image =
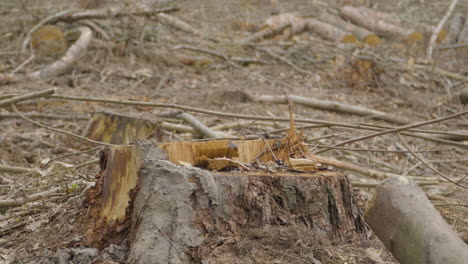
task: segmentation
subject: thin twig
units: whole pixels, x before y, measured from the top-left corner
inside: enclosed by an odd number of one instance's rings
[[[253,100],[259,102],[265,102],[287,104],[287,97],[296,104],[298,104],[314,108],[319,109],[338,112],[358,115],[367,117],[369,116],[374,119],[383,120],[394,123],[399,124],[407,124],[410,122],[399,116],[397,116],[380,111],[357,106],[334,101],[323,100],[295,95],[279,96],[274,96],[265,95],[261,96],[253,97]]]
[[[48,165],[52,162],[57,160],[72,156],[77,155],[83,154],[95,151],[101,149],[101,147],[94,147],[96,148],[87,149],[89,150],[80,151],[72,153],[68,153],[54,158],[49,160],[45,165],[47,166]]]
[[[27,113],[23,113],[23,115],[32,118],[56,119],[69,120],[89,120],[90,118],[89,116],[81,115],[70,115],[50,114],[38,113],[34,112],[31,112]],[[20,117],[20,116],[14,113],[0,113],[0,119],[11,118],[16,118]]]
[[[29,168],[12,166],[6,165],[0,165],[0,172],[12,173],[16,174],[31,173],[35,173],[40,174],[38,170],[33,169]]]
[[[347,144],[356,142],[383,135],[391,133],[399,132],[404,130],[408,130],[408,129],[426,125],[440,122],[458,117],[468,114],[468,110],[466,110],[455,114],[431,120],[414,123],[402,126],[392,129],[374,133],[364,136],[340,142],[332,146],[335,147],[342,146]],[[317,151],[316,154],[322,153],[329,150],[330,149],[324,149]]]
[[[16,103],[40,97],[43,97],[54,94],[56,92],[56,88],[52,88],[50,89],[23,95],[17,96],[7,99],[0,101],[0,107],[2,107],[5,105],[13,104]]]
[[[316,147],[322,148],[326,148],[342,150],[357,151],[375,152],[394,153],[410,153],[410,151],[398,150],[393,150],[373,149],[357,148],[337,147],[323,145],[319,145]],[[444,148],[446,149],[441,149],[427,150],[413,151],[417,153],[437,152],[446,151],[451,151],[455,149],[453,148]]]
[[[0,200],[0,207],[11,207],[20,206],[26,204],[26,203],[35,201],[39,200],[55,195],[55,194],[63,189],[62,187],[56,187],[46,191],[33,194],[23,197],[14,199],[10,199]]]
[[[175,104],[146,102],[101,98],[89,97],[71,96],[55,94],[47,97],[57,99],[81,101],[107,103],[140,106],[169,108],[182,110],[190,112],[194,112],[217,116],[221,117],[236,118],[251,120],[276,121],[288,122],[290,121],[289,117],[281,117],[261,116],[238,114],[222,112],[187,106]],[[334,122],[315,119],[296,118],[294,122],[303,123],[309,123],[322,124],[315,127],[343,127],[355,129],[361,129],[375,131],[383,131],[383,129],[375,128],[370,125],[364,125],[341,122]],[[458,142],[454,142],[447,140],[435,138],[407,132],[402,132],[402,134],[414,137],[421,138],[443,144],[452,145],[461,148],[468,149],[468,145]],[[281,130],[277,130],[273,132],[283,131]]]
[[[432,60],[433,50],[436,39],[445,23],[451,15],[453,11],[459,0],[453,0],[443,18],[441,19],[436,27],[433,32],[429,41],[426,53],[426,59],[428,60]]]
[[[461,181],[455,181],[451,179],[447,176],[440,172],[429,164],[429,163],[426,162],[424,158],[413,151],[402,137],[400,133],[397,133],[398,136],[400,140],[404,145],[406,149],[410,151],[413,156],[415,157],[426,166],[434,172],[446,180],[458,186],[463,188],[468,189],[468,186],[465,186],[459,183]]]
[[[111,144],[93,140],[77,134],[64,130],[51,127],[32,120],[25,116],[20,112],[18,110],[14,104],[11,105],[13,109],[19,116],[27,121],[45,129],[65,134],[70,136],[75,137],[88,142],[100,145],[111,146],[115,146],[115,144]]]
[[[300,261],[304,263],[310,263],[304,259],[302,259],[293,255],[288,254],[284,252],[280,251],[274,249],[263,245],[255,241],[252,241],[255,243],[260,246],[264,248],[272,251],[283,255]]]
[[[369,188],[373,188],[377,187],[381,185],[381,182],[368,182],[356,181],[352,181],[351,183],[353,187]],[[429,181],[417,182],[416,180],[416,182],[419,186],[436,185],[440,184],[440,182],[438,181]]]
[[[265,48],[260,48],[258,47],[256,48],[268,54],[275,59],[280,61],[286,64],[298,72],[301,73],[313,76],[315,76],[315,75],[308,71],[300,68],[296,65],[290,61],[286,58],[278,54],[274,53],[271,49]]]
[[[174,46],[172,49],[176,50],[177,49],[184,49],[193,51],[200,52],[217,57],[222,59],[229,63],[229,64],[235,68],[241,68],[240,66],[235,63],[225,55],[219,52],[213,50],[203,49],[205,48],[196,47],[188,45],[176,45],[178,46]]]

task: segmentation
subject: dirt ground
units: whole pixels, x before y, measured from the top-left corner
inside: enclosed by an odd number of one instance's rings
[[[289,12],[296,12],[306,17],[337,9],[345,3],[364,4],[369,7],[398,14],[407,25],[422,24],[437,25],[451,1],[304,1],[247,0],[239,1],[206,0],[202,1],[162,1],[154,7],[178,5],[179,10],[169,13],[211,37],[223,40],[216,42],[163,23],[151,16],[128,16],[93,21],[105,34],[96,33],[89,49],[67,73],[53,79],[22,82],[0,86],[0,94],[22,94],[57,87],[60,94],[170,103],[226,112],[276,117],[288,117],[288,105],[255,102],[255,98],[262,95],[295,95],[356,105],[386,112],[414,122],[447,116],[464,110],[457,94],[468,88],[468,48],[435,48],[432,65],[425,61],[426,42],[413,45],[391,38],[383,38],[383,43],[376,47],[329,42],[309,31],[282,41],[276,38],[261,41],[248,46],[241,46],[235,42],[251,35],[269,16]],[[0,110],[0,164],[41,169],[46,176],[40,176],[0,173],[2,177],[14,180],[13,184],[0,184],[0,199],[7,199],[63,185],[66,191],[43,200],[18,207],[0,208],[0,263],[30,263],[33,253],[47,250],[52,257],[56,248],[80,245],[79,231],[80,211],[85,205],[85,193],[93,184],[99,168],[97,163],[85,164],[99,157],[99,150],[84,151],[96,147],[76,138],[41,128],[22,119],[8,116],[14,110],[7,106]],[[50,1],[31,0],[27,1],[0,1],[0,73],[10,73],[31,55],[18,53],[24,36],[33,26],[46,17],[74,7],[69,1],[56,0]],[[404,144],[395,133],[348,144],[345,149],[332,149],[322,155],[378,170],[400,174],[440,177],[410,153],[404,152]],[[22,113],[61,114],[61,118],[32,118],[46,125],[80,134],[84,133],[87,121],[93,112],[102,110],[142,116],[182,124],[178,119],[157,117],[169,109],[61,100],[40,99],[17,104]],[[443,181],[423,187],[439,211],[458,234],[468,241],[468,190]],[[436,169],[450,178],[460,178],[468,175],[467,149],[404,135],[404,142],[416,150]],[[222,131],[224,136],[234,137],[257,134],[288,127],[287,123],[231,119],[192,113],[208,126],[241,122]],[[372,245],[364,260],[354,248],[343,247],[342,253],[331,251],[314,243],[315,257],[325,263],[395,263],[387,254],[380,259],[379,252],[385,252],[381,245]],[[304,130],[312,151],[370,133],[369,131],[332,126]],[[295,118],[397,126],[369,118],[294,105]],[[468,130],[468,117],[464,116],[420,128],[449,132]],[[32,72],[50,63],[51,59],[37,58],[19,69],[18,73]],[[165,131],[165,140],[171,141],[203,138],[198,134]],[[72,37],[80,23],[60,22],[55,24]],[[352,181],[375,182],[372,178],[347,171]],[[433,67],[464,76],[464,80],[436,73]],[[461,1],[456,11],[468,14],[468,3]],[[372,196],[373,188],[356,188],[356,192]],[[213,52],[221,54],[229,60],[213,56]],[[270,55],[265,48],[287,60]],[[233,58],[250,59],[245,64]],[[286,258],[276,263],[293,263]],[[384,151],[362,151],[362,149],[375,149]],[[265,244],[275,239],[265,237]],[[289,244],[292,238],[284,238]],[[442,47],[451,43],[437,44]]]

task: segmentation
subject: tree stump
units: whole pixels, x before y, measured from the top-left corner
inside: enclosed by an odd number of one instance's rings
[[[99,221],[92,221],[88,238],[89,243],[116,243],[125,239],[129,242],[128,263],[276,263],[317,263],[317,248],[330,247],[352,243],[365,243],[369,234],[360,210],[355,204],[350,182],[344,174],[327,170],[311,173],[281,172],[273,173],[265,171],[242,172],[238,171],[212,172],[195,167],[180,166],[171,161],[171,152],[167,155],[162,149],[147,140],[132,147],[109,150],[103,159],[104,170],[94,198],[96,209],[94,216]],[[127,164],[121,158],[133,151],[141,158],[141,163],[132,158]],[[134,181],[127,178],[137,177],[136,188],[132,188]],[[135,166],[142,166],[136,174]],[[120,155],[118,151],[124,151],[125,155]]]

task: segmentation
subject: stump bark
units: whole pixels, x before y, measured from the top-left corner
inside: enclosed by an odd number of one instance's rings
[[[160,147],[146,141],[135,146],[136,151],[141,157],[141,163],[132,160],[130,164],[131,169],[127,169],[116,151],[108,151],[106,163],[106,172],[119,163],[119,171],[114,170],[113,179],[125,179],[125,182],[134,182],[127,177],[137,177],[137,183],[134,189],[131,184],[120,185],[116,183],[107,189],[107,201],[98,214],[102,222],[95,225],[91,234],[102,234],[94,237],[101,242],[107,240],[116,243],[116,238],[127,239],[129,243],[128,263],[235,263],[239,262],[253,263],[255,259],[260,259],[266,263],[305,263],[312,263],[317,260],[314,251],[317,247],[332,246],[364,242],[368,239],[369,231],[364,223],[360,208],[356,207],[349,180],[341,173],[325,170],[314,173],[303,173],[285,172],[271,173],[266,171],[246,172],[235,171],[225,172],[211,172],[195,167],[187,167],[176,165]],[[127,201],[122,196],[123,192],[131,201],[123,207],[115,201]],[[106,182],[111,173],[104,172],[102,181]],[[135,165],[141,166],[138,175],[134,176]],[[108,207],[117,206],[120,214]],[[111,218],[105,212],[114,212]],[[127,171],[126,175],[114,176]],[[102,235],[103,229],[108,235]],[[130,153],[128,147],[125,153]],[[304,253],[306,247],[309,251]]]

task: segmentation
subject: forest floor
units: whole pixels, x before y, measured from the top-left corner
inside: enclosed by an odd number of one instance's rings
[[[433,67],[468,77],[468,49],[435,49],[432,64],[425,62],[425,42],[412,47],[401,41],[387,38],[377,47],[336,43],[325,40],[309,32],[284,40],[270,39],[242,47],[235,42],[252,34],[249,30],[259,26],[271,15],[292,12],[307,16],[338,8],[342,1],[227,1],[211,0],[207,1],[175,1],[181,10],[169,13],[185,21],[205,34],[225,41],[215,42],[158,22],[151,17],[127,16],[98,21],[110,39],[97,34],[86,54],[78,60],[69,72],[53,79],[29,81],[0,86],[0,94],[24,94],[55,87],[59,94],[177,104],[232,113],[288,118],[288,105],[256,102],[255,98],[264,95],[293,95],[340,102],[382,111],[415,122],[451,115],[463,110],[458,94],[468,87],[468,82],[435,72]],[[61,157],[66,154],[84,151],[96,147],[79,139],[45,129],[17,117],[11,117],[12,108],[0,109],[0,164],[41,169],[47,176],[0,174],[15,183],[0,185],[0,199],[10,199],[26,193],[35,193],[59,186],[66,186],[66,192],[18,207],[0,208],[0,262],[10,260],[40,248],[53,248],[43,239],[70,241],[74,218],[56,219],[64,212],[72,213],[82,205],[83,191],[92,185],[99,170],[99,164],[71,167],[96,159],[99,155],[99,150]],[[422,155],[434,168],[451,178],[459,178],[468,175],[468,150],[413,137],[404,136],[402,141],[397,134],[387,134],[327,151],[323,155],[377,170],[399,174],[440,177],[404,149],[405,143]],[[0,55],[0,73],[9,73],[30,56],[17,53],[26,33],[43,18],[69,8],[67,1],[35,1],[23,2],[1,2]],[[41,99],[18,104],[19,111],[26,113],[59,114],[67,117],[57,118],[32,118],[48,126],[83,134],[89,118],[94,111],[108,111],[124,114],[132,114],[154,119],[169,109],[86,102]],[[445,181],[423,187],[437,209],[458,234],[468,240],[468,191]],[[408,23],[437,25],[451,1],[394,1],[371,1],[369,7],[397,14]],[[210,127],[222,124],[231,124],[221,132],[227,137],[254,135],[289,127],[287,122],[251,121],[192,113]],[[313,152],[342,141],[369,134],[369,131],[330,126],[303,129]],[[398,126],[364,117],[316,109],[295,104],[294,109],[295,117],[337,122],[360,123]],[[464,116],[420,128],[450,132],[468,130],[468,117]],[[363,257],[343,248],[343,255],[322,251],[332,263],[364,263]],[[164,131],[165,141],[188,140],[202,138],[199,134]],[[31,72],[47,65],[51,61],[36,59],[18,72]],[[377,180],[348,171],[351,181],[372,182]],[[58,23],[66,32],[78,28],[75,23]],[[372,194],[373,188],[356,188],[356,192]],[[176,118],[160,119],[167,122],[184,123]],[[468,6],[462,2],[457,10],[467,12]],[[222,59],[205,50],[224,55],[232,60]],[[251,59],[250,63],[240,63],[235,57]],[[274,57],[268,51],[285,58],[288,62]],[[373,255],[367,263],[379,263]],[[369,148],[378,151],[362,151]],[[286,260],[277,263],[293,263]]]

